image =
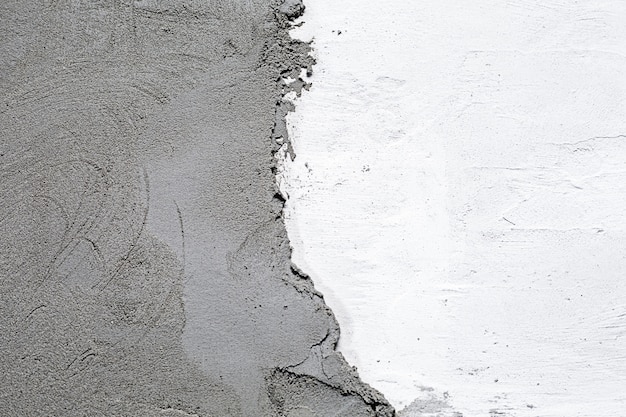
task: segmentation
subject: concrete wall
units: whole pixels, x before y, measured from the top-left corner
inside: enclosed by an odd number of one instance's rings
[[[8,1],[0,3],[0,369],[0,416],[391,416],[394,412],[381,395],[360,382],[356,374],[334,350],[339,332],[337,322],[308,277],[290,264],[291,251],[282,219],[283,201],[274,184],[276,140],[285,140],[284,117],[289,108],[281,97],[298,86],[287,87],[282,79],[312,65],[308,45],[291,41],[287,33],[289,22],[303,11],[301,2],[249,1],[102,0]]]

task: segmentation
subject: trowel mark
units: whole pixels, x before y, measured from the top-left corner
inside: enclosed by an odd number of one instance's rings
[[[174,205],[175,205],[178,217],[180,227],[181,237],[182,262],[183,271],[183,275],[184,273],[186,261],[185,242],[185,238],[184,223],[182,213],[180,208],[178,204],[174,199],[173,201]]]

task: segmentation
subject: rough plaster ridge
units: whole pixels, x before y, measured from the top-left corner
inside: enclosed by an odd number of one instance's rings
[[[357,397],[369,407],[366,413],[378,416],[395,416],[393,409],[382,395],[360,381],[356,369],[346,365],[343,356],[335,350],[340,336],[339,326],[331,310],[324,304],[323,297],[315,288],[309,275],[290,262],[290,275],[297,279],[290,282],[298,291],[309,296],[325,311],[329,318],[329,327],[323,338],[310,346],[311,354],[298,363],[276,369],[270,379],[275,379],[277,375],[288,376],[288,380],[298,377],[315,382],[318,387],[327,387],[340,391],[343,396]],[[308,76],[312,75],[312,66],[314,62],[309,56],[309,44],[289,39],[290,50],[300,48],[300,54],[309,57],[308,63],[295,68],[282,70],[279,84],[282,88],[283,97],[276,104],[276,119],[272,133],[272,137],[276,142],[275,152],[285,151],[292,160],[296,157],[288,135],[285,119],[288,113],[295,110],[293,103],[284,97],[292,93],[300,97],[303,88],[308,89],[311,84],[300,77],[301,69],[305,69]],[[278,9],[290,22],[304,14],[304,6],[300,0],[287,0]],[[335,363],[336,370],[329,376],[324,367],[329,363]],[[275,196],[283,206],[286,200],[278,188]],[[344,415],[337,410],[328,409],[335,415]],[[285,82],[286,78],[296,79],[289,83]],[[287,257],[291,260],[291,246]],[[360,415],[363,411],[357,411],[355,415]],[[310,368],[303,371],[308,363]],[[273,173],[278,172],[274,166]]]

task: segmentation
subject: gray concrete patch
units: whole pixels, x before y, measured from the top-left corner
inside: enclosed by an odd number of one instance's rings
[[[307,276],[290,264],[291,251],[282,219],[283,201],[276,189],[273,167],[277,136],[284,137],[284,76],[297,77],[302,68],[310,68],[309,46],[288,38],[289,20],[302,13],[296,1],[283,5],[273,1],[76,0],[6,1],[0,4],[0,228],[0,375],[0,415],[22,416],[392,416],[394,411],[380,394],[364,384],[334,349],[340,333],[335,318]]]

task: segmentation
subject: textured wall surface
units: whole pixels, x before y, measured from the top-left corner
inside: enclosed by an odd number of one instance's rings
[[[311,275],[337,315],[343,331],[339,347],[366,381],[383,392],[398,409],[412,404],[405,416],[548,416],[552,417],[625,415],[626,396],[626,292],[624,247],[626,242],[626,3],[622,1],[447,0],[427,1],[384,0],[375,2],[311,0],[296,36],[314,40],[317,61],[311,89],[296,101],[297,111],[289,116],[296,159],[287,165],[284,187],[288,197],[288,230],[294,244],[294,262]]]
[[[302,13],[302,2],[166,0],[34,1],[4,1],[0,3],[0,376],[0,415],[7,416],[389,416],[394,415],[384,398],[364,384],[334,349],[339,335],[338,324],[307,276],[290,265],[291,251],[282,219],[283,201],[275,188],[274,157],[278,140],[285,140],[284,117],[289,108],[281,99],[289,89],[281,79],[311,65],[308,45],[291,41],[287,33],[290,20]]]

